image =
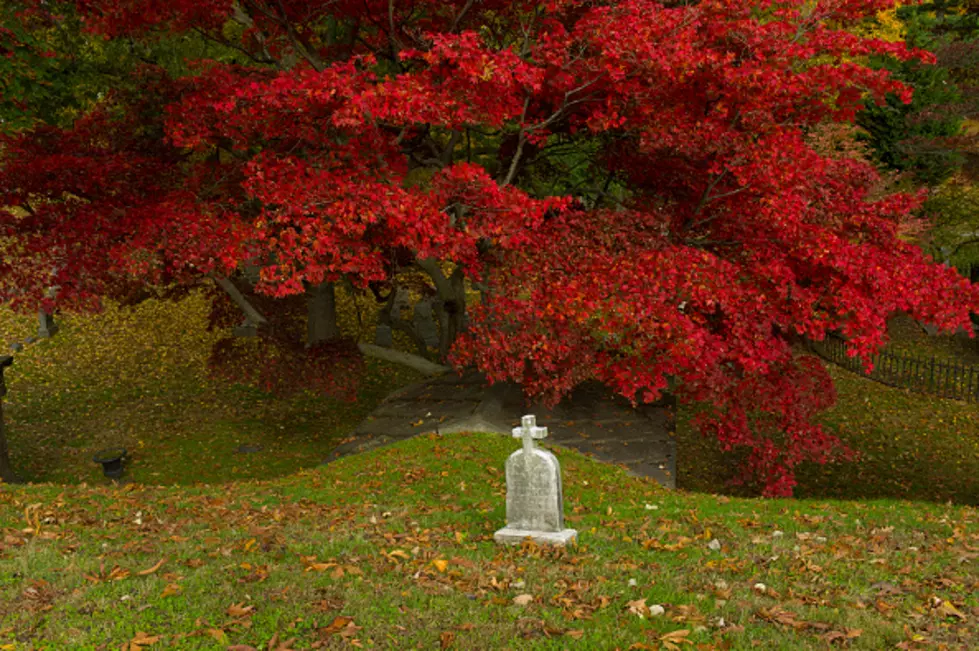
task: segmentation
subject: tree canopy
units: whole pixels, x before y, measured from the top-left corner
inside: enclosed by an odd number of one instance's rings
[[[247,267],[258,270],[257,291],[273,296],[297,295],[341,279],[362,287],[389,280],[398,267],[410,263],[429,275],[449,324],[452,361],[477,364],[494,380],[518,380],[530,392],[555,400],[585,379],[599,379],[630,399],[653,402],[665,391],[704,405],[697,424],[728,448],[747,447],[747,470],[774,495],[792,491],[792,468],[804,460],[824,461],[841,452],[836,440],[812,420],[833,398],[831,383],[817,361],[793,353],[794,342],[839,330],[863,356],[882,343],[888,316],[899,310],[948,330],[964,326],[979,302],[978,289],[898,237],[898,225],[923,198],[905,194],[876,196],[879,174],[871,164],[854,158],[817,153],[808,137],[820,124],[853,122],[866,99],[911,101],[911,90],[887,72],[862,63],[873,55],[930,63],[933,55],[848,29],[893,4],[887,0],[521,1],[482,0],[82,0],[62,4],[36,0],[9,3],[6,33],[39,38],[62,21],[78,21],[91,43],[130,52],[71,120],[50,120],[45,112],[1,142],[0,217],[5,239],[0,294],[6,301],[36,302],[48,286],[57,285],[61,304],[84,306],[128,283],[190,283],[205,275],[226,279]],[[466,281],[482,291],[481,304],[466,306]],[[52,66],[70,55],[49,38]]]

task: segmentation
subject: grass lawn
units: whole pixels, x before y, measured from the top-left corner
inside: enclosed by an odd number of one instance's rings
[[[498,436],[473,434],[422,437],[270,482],[242,482],[219,487],[125,487],[37,486],[6,488],[0,497],[0,649],[238,649],[383,648],[806,649],[840,645],[856,648],[966,648],[979,638],[979,515],[974,508],[923,503],[750,500],[672,492],[571,452],[562,451],[566,514],[581,534],[580,544],[563,551],[496,547],[491,534],[504,522],[504,462],[515,443]]]

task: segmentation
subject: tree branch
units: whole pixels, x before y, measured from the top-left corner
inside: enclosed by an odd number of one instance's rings
[[[419,356],[370,344],[360,343],[358,347],[364,355],[404,365],[414,369],[427,376],[437,376],[451,371],[449,367],[436,364]]]
[[[467,12],[470,10],[474,3],[474,0],[467,0],[467,2],[464,6],[456,16],[450,28],[449,32],[456,32]]]
[[[502,182],[500,187],[505,187],[511,183],[516,174],[521,157],[522,157],[527,138],[525,129],[523,125],[529,105],[530,98],[526,97],[520,121],[521,125],[518,140],[517,148],[512,159],[506,176]]]
[[[245,314],[248,319],[253,323],[257,325],[264,325],[268,323],[267,319],[254,307],[234,284],[231,280],[225,277],[217,276],[211,276],[214,281],[226,292]]]

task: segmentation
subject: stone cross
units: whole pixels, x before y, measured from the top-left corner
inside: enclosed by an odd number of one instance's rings
[[[563,519],[563,501],[560,466],[556,457],[550,452],[537,447],[535,441],[547,437],[547,428],[537,426],[535,416],[527,415],[522,418],[521,426],[512,430],[513,437],[522,439],[523,446],[509,457],[506,466],[507,490],[506,504],[507,526],[495,533],[494,538],[499,544],[518,544],[529,538],[539,544],[565,545],[576,538],[577,532],[572,529],[565,529]]]
[[[38,313],[38,331],[37,336],[40,338],[51,338],[56,334],[59,328],[53,317],[53,315],[42,309]]]
[[[54,319],[53,315],[42,308],[38,313],[38,331],[37,336],[40,338],[51,338],[58,332],[59,328]],[[46,298],[56,299],[59,287],[49,287],[45,294]]]
[[[522,417],[520,428],[513,428],[513,438],[522,438],[523,446],[524,458],[528,458],[537,448],[534,441],[546,438],[548,434],[547,427],[540,427],[536,425],[536,418],[533,414]]]

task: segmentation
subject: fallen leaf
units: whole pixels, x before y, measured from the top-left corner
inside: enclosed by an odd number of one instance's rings
[[[227,613],[230,617],[237,618],[251,616],[254,612],[254,606],[245,606],[242,602],[237,604],[233,604],[227,608]]]
[[[520,606],[526,606],[534,600],[533,596],[529,594],[522,594],[513,598],[513,604]]]
[[[223,645],[227,645],[229,640],[224,630],[213,628],[207,629],[207,633],[219,643]]]
[[[669,651],[676,651],[680,649],[679,645],[684,644],[693,645],[693,642],[686,637],[690,635],[690,631],[686,629],[681,629],[666,634],[660,637],[659,640],[663,648]]]
[[[650,616],[650,610],[646,603],[646,599],[644,598],[627,602],[626,606],[629,612],[641,618],[645,618]]]
[[[119,567],[120,566],[115,566],[110,572],[107,577],[108,580],[117,581],[122,580],[126,578],[130,575],[130,572]]]
[[[967,616],[963,613],[950,602],[948,600],[944,600],[935,610],[943,617],[955,617],[961,620],[966,620]]]
[[[441,633],[440,638],[440,648],[445,649],[449,648],[455,640],[455,633],[450,631],[446,631]]]
[[[127,651],[141,651],[146,647],[151,646],[160,640],[160,636],[154,635],[149,635],[139,630],[129,642]]]
[[[447,570],[448,566],[448,561],[439,559],[432,561],[433,566],[440,572],[443,573]]]
[[[172,596],[180,594],[182,590],[181,586],[175,583],[171,583],[166,585],[163,591],[161,596],[165,598],[166,597]]]
[[[149,568],[138,572],[138,575],[142,576],[146,576],[154,573],[168,560],[164,557],[159,560],[156,564]]]
[[[353,618],[342,616],[337,616],[332,622],[332,623],[325,627],[320,629],[321,632],[328,634],[337,634],[346,628],[348,624],[353,623]]]

